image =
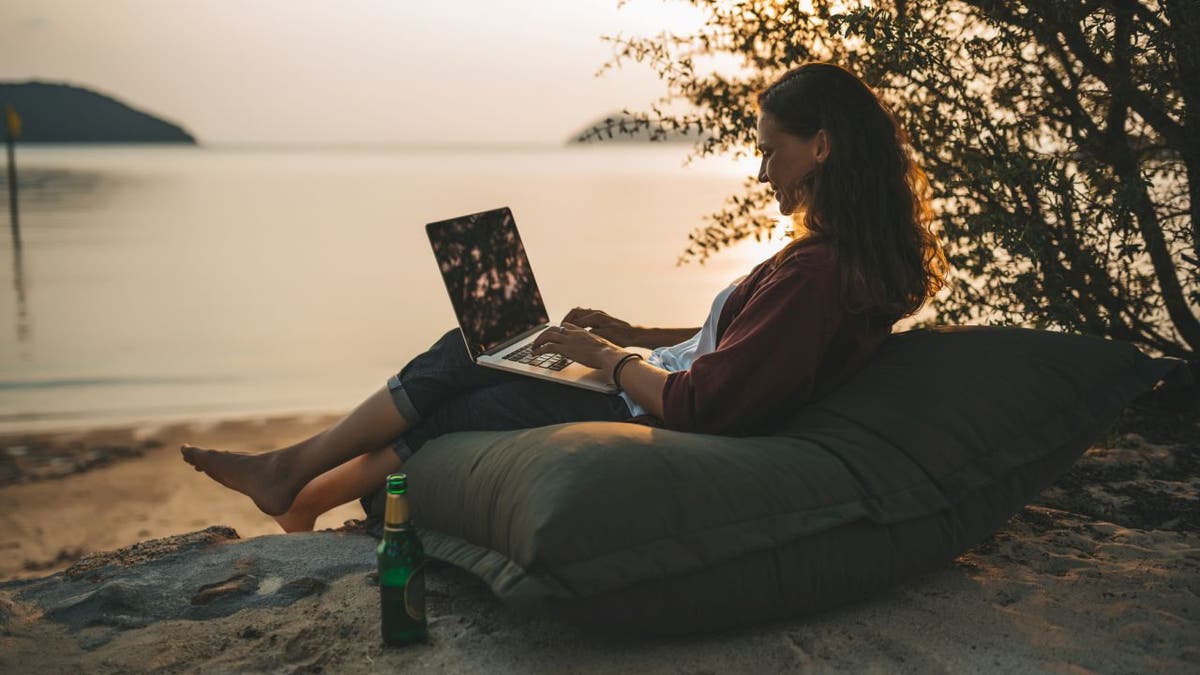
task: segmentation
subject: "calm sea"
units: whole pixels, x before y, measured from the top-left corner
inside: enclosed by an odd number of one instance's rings
[[[699,263],[676,265],[692,233],[756,167],[752,162],[708,159],[683,167],[686,145],[551,148],[434,148],[368,150],[126,147],[19,147],[22,250],[16,257],[7,225],[0,237],[0,277],[0,432],[158,420],[350,409],[456,323],[422,227],[428,222],[505,205],[512,207],[552,321],[576,306],[602,309],[638,325],[699,327],[716,292],[784,244],[749,240]]]

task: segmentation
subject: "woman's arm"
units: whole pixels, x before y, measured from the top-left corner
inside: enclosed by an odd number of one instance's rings
[[[660,419],[663,419],[663,392],[669,372],[647,363],[642,359],[632,359],[623,365],[618,378],[622,389],[649,414]]]
[[[648,328],[632,325],[627,321],[615,318],[602,310],[576,307],[566,314],[562,322],[593,329],[593,334],[598,335],[623,347],[640,347],[652,349],[659,347],[671,346],[686,341],[699,332],[702,328]]]
[[[623,349],[620,345],[600,336],[589,334],[594,332],[587,328],[580,330],[578,326],[568,323],[562,328],[550,328],[537,335],[532,343],[532,352],[539,355],[553,351],[584,365],[608,373],[620,387],[624,389],[633,400],[655,416],[663,415],[663,392],[670,372],[647,363],[640,353]],[[619,374],[616,369],[621,364]]]
[[[679,344],[689,339],[702,330],[701,327],[691,328],[655,328],[635,327],[626,346],[642,347],[651,349]]]
[[[696,357],[687,370],[669,373],[662,388],[663,425],[666,429],[735,436],[753,434],[772,424],[782,412],[795,410],[810,399],[817,384],[817,376],[844,315],[837,292],[839,280],[832,248],[811,246],[756,283],[744,305],[735,312],[714,351]],[[620,377],[622,386],[626,386],[624,370]]]

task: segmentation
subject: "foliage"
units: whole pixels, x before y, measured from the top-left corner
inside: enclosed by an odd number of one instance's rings
[[[695,34],[605,38],[614,44],[614,57],[601,71],[632,61],[649,65],[665,83],[667,93],[643,112],[632,113],[635,130],[645,125],[702,135],[691,157],[717,153],[743,157],[754,145],[754,95],[787,69],[809,60],[835,61],[865,79],[897,114],[933,184],[938,233],[952,267],[947,292],[933,303],[938,323],[1005,323],[1085,333],[1129,341],[1159,353],[1194,359],[1200,344],[1200,220],[1200,4],[1190,0],[910,0],[879,7],[855,0],[798,2],[690,0],[707,19]],[[749,236],[760,238],[774,228],[771,195],[752,178],[695,232],[681,262],[706,256]],[[735,73],[699,66],[718,57],[735,57],[740,66]],[[680,100],[690,104],[688,113],[666,113],[663,107]]]

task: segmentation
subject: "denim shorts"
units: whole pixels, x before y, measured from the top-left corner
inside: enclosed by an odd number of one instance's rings
[[[393,449],[404,462],[427,441],[443,434],[458,431],[511,430],[578,421],[624,421],[632,415],[622,396],[594,391],[477,365],[471,358],[459,328],[455,327],[444,334],[430,349],[414,358],[386,382],[399,413],[410,423],[410,428],[393,443]]]

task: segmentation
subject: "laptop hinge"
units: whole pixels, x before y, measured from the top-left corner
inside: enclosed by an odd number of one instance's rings
[[[490,356],[502,352],[514,344],[523,340],[532,334],[540,332],[546,329],[549,324],[543,324],[517,335],[482,353],[481,356],[485,355]]]

